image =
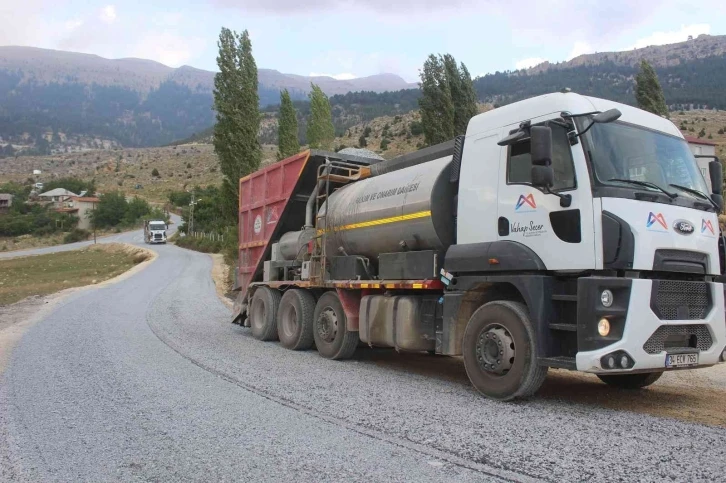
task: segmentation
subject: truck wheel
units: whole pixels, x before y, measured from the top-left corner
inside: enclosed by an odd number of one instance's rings
[[[285,347],[292,350],[306,350],[311,348],[314,342],[313,329],[313,319],[316,302],[312,294],[306,290],[298,289],[289,289],[282,296],[277,314],[277,330],[279,337],[280,343]]]
[[[664,371],[657,371],[659,372],[615,375],[617,374],[607,375],[596,375],[600,380],[609,385],[623,389],[638,389],[646,387],[656,382],[662,375]]]
[[[475,311],[466,326],[462,348],[466,372],[474,387],[482,394],[492,399],[505,401],[531,396],[538,390],[544,381],[548,368],[538,365],[535,331],[531,323],[526,306],[522,303],[510,301],[494,301],[486,304]]]
[[[281,298],[280,291],[266,287],[260,287],[255,292],[251,300],[249,318],[253,337],[259,340],[268,341],[277,340],[278,338],[276,317]]]
[[[337,294],[333,291],[325,292],[319,299],[315,308],[313,319],[313,332],[315,344],[320,354],[325,358],[337,360],[351,358],[359,342],[358,332],[347,331],[346,316]]]

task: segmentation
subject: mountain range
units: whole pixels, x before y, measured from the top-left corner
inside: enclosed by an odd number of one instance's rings
[[[186,66],[175,69],[156,62],[142,59],[106,59],[93,55],[25,47],[0,47],[0,156],[19,152],[40,154],[99,148],[164,145],[207,130],[215,121],[211,105],[214,73]],[[641,59],[646,59],[654,65],[661,81],[666,99],[672,109],[707,108],[726,109],[726,90],[722,87],[726,73],[726,36],[702,35],[686,42],[626,51],[587,54],[562,63],[544,63],[527,70],[497,72],[476,78],[474,82],[479,100],[496,106],[567,87],[576,92],[634,104],[634,79]],[[344,133],[348,127],[384,115],[398,115],[416,109],[420,90],[396,75],[384,74],[349,80],[294,75],[268,69],[259,69],[260,102],[263,107],[279,102],[279,89],[288,88],[303,121],[308,108],[305,100],[312,80],[330,96],[337,134]],[[267,116],[274,116],[275,107],[264,108]]]

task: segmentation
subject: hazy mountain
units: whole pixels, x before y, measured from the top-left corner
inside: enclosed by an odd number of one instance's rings
[[[165,81],[175,82],[195,90],[212,92],[215,73],[188,66],[173,68],[154,61],[134,58],[112,59],[103,58],[96,55],[18,46],[0,46],[0,70],[20,73],[23,82],[52,83],[71,83],[92,84],[125,88],[144,93],[157,88]],[[331,77],[318,76],[313,77],[282,73],[271,69],[258,69],[259,85],[269,89],[280,89],[285,88],[306,93],[310,91],[310,81],[316,83],[327,95],[342,94],[352,91],[368,91],[381,92],[416,87],[395,74],[382,74],[347,80],[337,80]]]

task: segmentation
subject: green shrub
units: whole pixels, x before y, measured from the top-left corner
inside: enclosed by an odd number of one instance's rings
[[[73,243],[87,240],[91,234],[86,230],[75,228],[64,236],[63,243]]]
[[[423,126],[421,122],[417,121],[413,121],[410,125],[410,130],[411,134],[415,136],[423,134]]]

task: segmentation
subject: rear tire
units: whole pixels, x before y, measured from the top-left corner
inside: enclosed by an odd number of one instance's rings
[[[250,304],[249,318],[253,337],[259,340],[266,341],[278,340],[277,327],[277,313],[281,298],[280,291],[266,287],[260,287],[255,291]]]
[[[504,401],[531,396],[539,389],[545,379],[548,368],[538,364],[535,331],[530,320],[527,307],[520,302],[506,301],[493,301],[482,306],[472,315],[465,330],[462,350],[466,372],[474,387],[482,394],[492,399]]]
[[[311,293],[306,290],[300,289],[289,289],[282,296],[277,314],[277,331],[281,345],[292,350],[306,350],[311,348],[314,342],[313,329],[313,318],[316,304],[315,299]]]
[[[597,375],[598,378],[605,383],[611,386],[623,389],[633,390],[646,387],[656,382],[662,375],[664,371],[659,371],[657,372],[645,373],[613,375]]]
[[[315,308],[314,315],[313,332],[315,344],[321,356],[330,359],[337,360],[350,358],[354,353],[359,341],[359,333],[347,330],[347,319],[341,303],[336,292],[330,291],[325,293],[319,298]]]

